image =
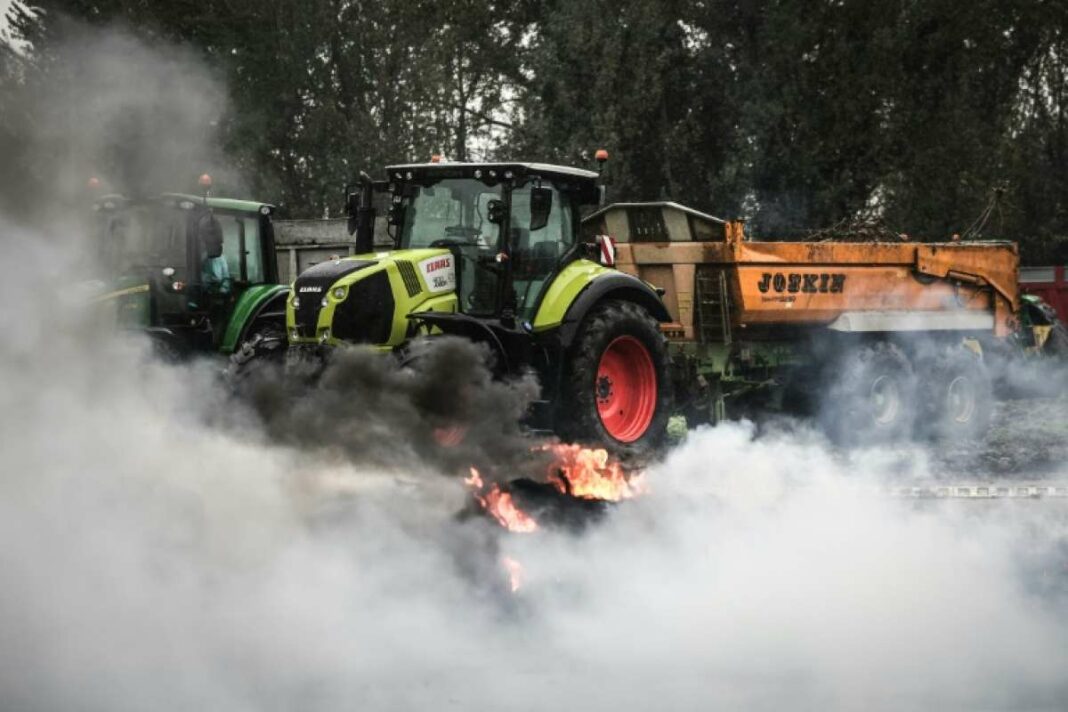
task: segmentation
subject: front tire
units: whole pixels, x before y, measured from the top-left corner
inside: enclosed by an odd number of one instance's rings
[[[562,435],[568,439],[603,446],[618,457],[646,455],[660,446],[665,438],[671,398],[666,345],[657,323],[649,313],[635,303],[613,300],[597,305],[585,319],[569,354],[558,421]]]

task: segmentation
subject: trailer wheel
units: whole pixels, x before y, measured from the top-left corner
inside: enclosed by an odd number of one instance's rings
[[[564,381],[560,416],[561,434],[570,439],[599,444],[620,456],[645,454],[659,446],[666,434],[671,390],[665,341],[654,318],[636,303],[612,300],[599,305],[587,316],[572,348]]]
[[[910,433],[915,416],[916,381],[910,361],[898,347],[886,342],[853,348],[835,364],[828,396],[821,409],[822,419],[828,432],[836,441],[847,444],[863,444],[893,441],[904,437]]]
[[[989,426],[993,407],[993,392],[992,381],[980,356],[962,345],[947,349],[936,357],[928,369],[929,377],[925,378],[924,391],[931,398],[928,407],[930,422],[934,425],[931,434],[938,439],[951,440],[969,439],[982,436]]]

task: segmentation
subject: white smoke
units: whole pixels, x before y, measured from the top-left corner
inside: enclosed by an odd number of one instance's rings
[[[5,709],[290,709],[541,708],[567,705],[596,709],[694,708],[708,705],[751,708],[1055,708],[1068,700],[1065,561],[1050,548],[1067,534],[1064,508],[1037,502],[916,506],[879,496],[877,484],[926,464],[887,450],[841,456],[801,433],[756,439],[744,424],[699,431],[649,474],[652,494],[621,506],[584,534],[505,535],[486,520],[456,520],[465,498],[459,480],[358,467],[322,454],[272,446],[252,424],[220,431],[207,425],[219,408],[231,407],[210,361],[177,368],[154,363],[139,343],[93,338],[42,284],[55,284],[64,262],[46,242],[7,228],[3,247],[23,268],[0,284],[0,360],[3,470],[0,485],[0,556],[6,576],[0,595],[0,694]],[[527,579],[518,596],[507,594],[498,560],[503,552],[522,562]]]
[[[1068,510],[1055,502],[913,504],[880,496],[880,484],[929,475],[928,454],[919,449],[836,452],[803,431],[756,437],[746,424],[698,431],[648,474],[651,494],[623,504],[582,534],[559,531],[509,536],[486,519],[455,517],[467,499],[459,479],[436,476],[436,465],[368,468],[335,452],[272,444],[251,415],[219,419],[220,410],[238,408],[222,386],[214,360],[165,367],[136,339],[105,335],[70,285],[80,263],[75,230],[46,235],[0,221],[0,246],[8,269],[0,283],[0,594],[0,708],[32,710],[511,709],[1063,709],[1068,702],[1068,574],[1065,570]],[[518,595],[509,594],[499,559],[504,554],[522,562],[527,580]]]

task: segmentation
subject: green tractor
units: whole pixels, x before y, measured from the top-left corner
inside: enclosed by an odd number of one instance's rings
[[[536,163],[430,163],[386,167],[387,179],[376,181],[363,173],[357,186],[346,189],[350,233],[356,233],[356,255],[317,264],[296,278],[285,312],[289,353],[308,351],[320,354],[342,344],[364,344],[386,352],[400,351],[415,337],[448,334],[487,344],[498,376],[537,374],[542,394],[529,415],[532,428],[552,431],[569,440],[603,444],[619,454],[636,454],[653,448],[665,434],[670,401],[669,362],[659,324],[671,319],[655,288],[635,277],[611,268],[614,247],[608,237],[596,236],[589,242],[580,237],[582,211],[603,201],[598,172]],[[388,197],[387,223],[394,250],[374,251],[375,193]]]
[[[271,217],[273,206],[264,203],[209,197],[206,191],[203,196],[169,193],[142,199],[129,199],[119,195],[106,195],[95,201],[98,266],[102,271],[96,303],[115,308],[119,328],[147,332],[159,354],[176,360],[197,353],[213,352],[232,353],[245,341],[270,333],[283,333],[287,286],[277,284],[277,266]],[[202,175],[201,186],[210,187],[210,178]]]

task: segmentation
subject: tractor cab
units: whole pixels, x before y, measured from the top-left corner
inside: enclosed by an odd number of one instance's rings
[[[117,195],[105,196],[95,202],[97,269],[102,281],[111,289],[95,299],[100,303],[115,303],[120,327],[146,330],[172,353],[234,349],[242,334],[232,334],[234,313],[247,310],[249,293],[255,302],[268,291],[277,290],[277,269],[271,221],[272,207],[262,203],[167,193],[152,198],[133,200]]]
[[[455,260],[455,284],[459,312],[479,317],[494,317],[532,321],[538,302],[553,274],[576,252],[581,206],[596,205],[599,195],[596,172],[536,163],[466,164],[428,164],[388,166],[386,181],[373,184],[374,189],[389,194],[390,205],[386,216],[392,239],[399,250],[447,248]]]

